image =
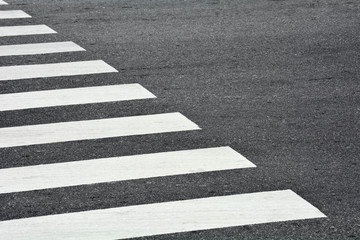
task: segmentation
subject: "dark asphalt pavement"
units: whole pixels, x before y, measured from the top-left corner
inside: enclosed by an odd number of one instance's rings
[[[0,82],[0,93],[131,83],[139,83],[158,97],[155,99],[0,112],[0,127],[172,112],[180,112],[200,126],[203,131],[158,134],[0,149],[0,168],[21,166],[206,147],[230,146],[255,164],[256,168],[107,183],[0,195],[0,220],[5,220],[61,213],[188,199],[286,189],[291,189],[324,213],[329,218],[255,225],[141,238],[143,239],[182,239],[311,240],[360,240],[360,123],[360,1],[352,0],[181,0],[86,0],[8,0],[9,5],[0,8],[25,10],[33,19],[1,20],[0,25],[46,24],[59,34],[0,38],[0,45],[20,43],[59,41],[72,41],[85,48],[86,52],[28,56],[0,57],[0,66],[101,59],[117,69],[119,73],[66,77],[47,78]]]

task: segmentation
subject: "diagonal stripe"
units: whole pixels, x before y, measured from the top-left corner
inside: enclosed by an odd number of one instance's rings
[[[8,3],[4,2],[6,1],[0,0],[0,5],[8,5]]]
[[[0,11],[0,19],[9,19],[26,18],[30,18],[32,17],[23,11],[21,10],[6,10],[4,11]]]
[[[9,80],[25,79],[50,77],[67,76],[94,74],[116,72],[118,71],[100,59],[91,61],[68,62],[62,63],[41,64],[31,65],[24,65],[10,66],[0,67],[0,81]]]
[[[124,101],[140,99],[155,98],[155,96],[139,84],[125,84],[123,85],[116,85],[92,87],[55,90],[42,91],[18,93],[6,94],[0,95],[0,111],[14,110],[34,108],[47,107],[70,105],[82,104],[97,103],[117,101]]]
[[[0,148],[21,146],[70,141],[107,138],[116,137],[138,135],[192,130],[196,130],[200,129],[197,125],[189,120],[180,113],[163,113],[165,114],[147,115],[106,119],[91,120],[85,121],[65,122],[50,124],[35,125],[16,127],[0,128]]]
[[[306,201],[290,190],[281,191],[265,192],[225,196],[170,202],[116,208],[101,210],[45,216],[0,222],[0,231],[4,240],[46,240],[50,239],[55,240],[65,239],[70,240],[100,240],[121,239],[155,235],[238,226],[304,219],[320,218],[327,217]]]
[[[7,56],[26,55],[47,54],[54,53],[69,52],[80,51],[84,51],[86,50],[82,48],[76,44],[72,42],[52,42],[50,43],[40,43],[28,44],[10,45],[0,46],[0,56]]]
[[[26,25],[24,26],[4,26],[0,27],[0,37],[14,36],[29,35],[48,34],[52,34],[57,32],[53,30],[45,25]]]
[[[33,166],[4,169],[0,169],[0,193],[5,193],[35,190],[50,188],[63,187],[117,181],[166,176],[214,171],[255,167],[250,161],[229,147],[220,147],[216,148],[212,148],[158,153],[91,160]]]

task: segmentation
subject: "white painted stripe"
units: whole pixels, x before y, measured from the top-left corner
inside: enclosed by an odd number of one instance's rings
[[[45,25],[26,25],[24,26],[4,26],[0,27],[0,37],[13,36],[29,35],[48,34],[52,34],[57,32],[53,30]]]
[[[14,110],[34,108],[47,107],[70,105],[82,104],[97,103],[119,101],[123,101],[152,98],[155,98],[155,96],[139,84],[125,84],[123,85],[116,85],[92,87],[55,90],[42,91],[18,93],[6,94],[0,95],[0,111]]]
[[[0,0],[0,5],[8,5],[8,3],[4,2],[6,1]]]
[[[306,201],[290,190],[254,193],[188,200],[133,206],[64,214],[54,215],[12,220],[0,222],[0,231],[4,240],[60,240],[64,239],[71,240],[104,240],[121,239],[191,231],[267,223],[284,221],[322,218],[327,217]]]
[[[214,148],[190,150],[158,153],[101,159],[51,164],[25,167],[2,169],[0,171],[0,193],[6,193],[36,190],[51,188],[72,186],[107,182],[166,176],[224,170],[257,167],[244,157],[229,147]]]
[[[32,17],[23,11],[21,10],[3,10],[5,11],[0,11],[0,19],[8,19],[25,18],[30,18]]]
[[[4,128],[0,128],[0,148],[31,145],[60,142],[64,142],[81,140],[106,138],[126,136],[171,132],[194,130],[200,129],[196,124],[192,122],[180,113],[166,113],[162,114],[137,116],[94,120],[57,123]]]
[[[10,80],[37,78],[47,77],[68,76],[94,74],[116,72],[118,71],[100,59],[92,61],[67,62],[63,63],[40,64],[32,65],[24,65],[10,66],[0,67],[0,81]]]
[[[42,43],[28,44],[10,45],[0,46],[0,56],[7,56],[26,55],[45,54],[56,53],[67,52],[84,51],[86,50],[82,48],[76,44],[72,42],[53,42],[49,43]]]

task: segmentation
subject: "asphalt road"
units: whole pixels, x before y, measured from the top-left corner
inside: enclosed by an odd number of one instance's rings
[[[4,127],[173,112],[180,112],[200,126],[203,130],[49,144],[0,149],[0,168],[5,168],[157,152],[221,146],[230,146],[255,164],[257,168],[213,172],[97,184],[0,195],[0,220],[6,220],[80,211],[189,199],[287,189],[291,189],[325,214],[328,218],[255,225],[146,237],[142,239],[259,239],[275,240],[296,239],[331,240],[360,239],[360,196],[359,192],[360,120],[360,2],[336,0],[223,0],[178,0],[141,0],[76,0],[8,0],[9,5],[0,9],[20,9],[31,15],[32,19],[0,20],[0,26],[35,24],[46,24],[59,34],[0,38],[0,45],[55,41],[73,41],[87,50],[83,52],[43,55],[0,57],[1,66],[101,59],[117,69],[119,73],[67,77],[43,78],[14,81],[0,81],[0,93],[4,93],[130,83],[139,83],[155,95],[157,99],[82,105],[0,112],[0,127]]]

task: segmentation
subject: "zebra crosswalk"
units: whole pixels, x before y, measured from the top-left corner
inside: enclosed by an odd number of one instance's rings
[[[23,79],[40,78],[50,77],[69,76],[106,73],[117,72],[117,70],[101,60],[93,60],[89,61],[67,62],[58,63],[42,64],[8,66],[0,67],[0,81],[13,80]]]
[[[31,18],[31,16],[24,12],[20,10],[7,10],[3,11],[0,11],[0,20],[3,19],[8,19],[25,18]]]
[[[22,146],[61,142],[65,142],[82,140],[129,136],[182,131],[199,130],[199,127],[180,113],[164,113],[162,114],[146,115],[126,117],[101,119],[82,121],[66,122],[25,126],[0,128],[0,136],[2,136],[0,142],[0,148]]]
[[[63,89],[42,91],[13,93],[11,94],[0,94],[0,111],[5,111],[25,109],[47,107],[96,103],[100,103],[118,101],[124,101],[155,98],[155,96],[139,84],[123,84],[117,85],[102,86],[78,88]]]
[[[45,25],[25,25],[21,26],[1,26],[0,29],[0,37],[20,36],[31,35],[53,34],[57,33],[57,32]]]
[[[326,217],[322,212],[291,190],[268,191],[191,199],[103,209],[94,209],[82,211],[0,221],[0,238],[9,240],[32,239],[90,239],[105,240],[129,238],[240,226]],[[253,163],[229,146],[214,147],[186,149],[101,158],[77,160],[65,159],[60,163],[11,167],[0,169],[0,194],[26,193],[32,191],[52,190],[56,188],[81,187],[91,184],[115,182],[218,171],[257,168]],[[81,116],[84,120],[26,125],[0,128],[0,149],[37,145],[40,148],[46,144],[126,137],[152,134],[201,131],[201,123],[195,123],[184,115],[176,111],[144,115],[128,116],[112,118],[90,119],[86,116]],[[138,83],[45,90],[0,94],[0,112],[39,108],[51,108],[61,106],[129,101],[142,99],[149,101],[158,97]],[[101,74],[118,72],[115,68],[101,60],[94,60],[67,62],[58,62],[56,57],[52,63],[0,66],[0,81],[21,81],[25,79]],[[86,51],[82,47],[72,42],[59,42],[29,43],[24,44],[0,46],[0,57],[4,57],[46,54],[61,54],[67,52]],[[46,25],[0,26],[0,37],[52,34],[57,33]],[[20,10],[0,10],[0,19],[28,18],[31,16]],[[0,0],[0,5],[7,5],[4,1]]]
[[[41,43],[21,44],[0,46],[0,56],[12,56],[31,55],[44,54],[57,53],[68,52],[85,51],[85,49],[70,41],[66,42],[59,42]]]
[[[97,183],[147,178],[204,172],[256,167],[250,161],[229,147],[219,147],[215,148],[188,150],[138,155],[80,161],[33,166],[14,168],[0,169],[0,193],[6,193],[36,190],[51,188],[72,186]],[[218,163],[221,158],[221,164]]]
[[[91,211],[45,216],[23,219],[0,222],[0,228],[7,239],[36,240],[58,239],[91,240],[122,239],[180,232],[211,229],[226,227],[294,220],[298,220],[324,217],[323,214],[296,194],[290,190],[245,194],[168,202]]]

